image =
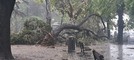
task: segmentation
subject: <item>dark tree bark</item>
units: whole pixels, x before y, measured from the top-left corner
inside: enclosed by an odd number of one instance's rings
[[[124,4],[124,0],[120,0],[119,3],[118,5],[117,3],[117,8],[118,20],[118,32],[117,41],[119,44],[123,44],[123,32],[124,24],[123,17],[123,13],[125,5]]]
[[[12,52],[11,54],[10,40],[10,23],[11,13],[12,13],[15,2],[15,0],[0,0],[0,60],[9,60],[13,59]]]
[[[110,21],[108,19],[107,24],[107,31],[108,39],[110,39]]]

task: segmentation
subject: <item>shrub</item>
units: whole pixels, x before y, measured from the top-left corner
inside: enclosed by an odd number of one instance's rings
[[[38,41],[43,39],[46,34],[46,31],[49,32],[51,31],[51,26],[47,25],[46,23],[41,20],[39,20],[39,19],[35,17],[32,17],[30,18],[25,21],[23,30],[19,33],[17,34],[13,33],[15,34],[11,34],[11,44],[34,44]]]

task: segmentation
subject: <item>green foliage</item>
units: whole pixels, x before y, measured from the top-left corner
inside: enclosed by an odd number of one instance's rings
[[[44,0],[33,0],[36,2],[40,4],[44,2]]]
[[[128,29],[134,29],[134,18],[132,17],[130,17],[130,20],[129,20],[127,25]]]
[[[17,34],[12,34],[11,37],[11,44],[23,44],[27,42],[23,40],[21,35]]]
[[[89,7],[92,13],[96,13],[102,15],[102,17],[106,18],[110,18],[108,17],[113,18],[115,16],[116,12],[116,0],[94,0],[90,1],[93,3],[91,3],[92,5],[93,6]]]
[[[133,12],[134,8],[134,0],[124,0],[125,2],[126,13],[129,15],[130,19],[128,22],[127,26],[129,29],[133,29],[134,27],[134,10]]]
[[[38,20],[40,19],[36,17],[32,17],[28,19],[27,19],[24,24],[24,29],[22,30],[23,31],[17,34],[12,34],[11,37],[11,43],[14,44],[34,44],[38,41],[43,39],[46,34],[46,32],[50,32],[51,31],[51,27],[45,23],[41,20]]]
[[[47,24],[43,22],[43,21],[36,17],[32,17],[28,19],[27,19],[25,23],[24,24],[24,29],[29,30],[36,30],[41,29],[48,30],[48,33],[51,29],[50,26]]]

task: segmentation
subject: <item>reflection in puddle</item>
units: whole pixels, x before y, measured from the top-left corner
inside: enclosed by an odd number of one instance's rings
[[[111,56],[109,60],[134,60],[134,49],[130,49],[133,48],[134,48],[134,45],[120,45],[110,44],[110,56]]]

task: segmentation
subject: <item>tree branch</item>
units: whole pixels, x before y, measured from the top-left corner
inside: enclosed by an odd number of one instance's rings
[[[74,18],[77,19],[77,18],[82,11],[81,7],[74,15]]]
[[[104,23],[103,19],[100,15],[96,14],[90,14],[92,15],[88,15],[81,23],[77,25],[79,27],[85,23],[90,17],[95,16],[99,17],[100,18],[102,23],[104,27],[105,30],[106,27]]]
[[[67,0],[69,5],[69,11],[67,11],[68,14],[70,18],[73,18],[73,8],[70,2],[70,0]]]
[[[98,35],[94,32],[88,29],[81,27],[79,27],[75,25],[68,24],[64,24],[60,26],[52,32],[55,38],[56,37],[57,37],[61,31],[65,30],[66,29],[72,29],[80,31],[87,31],[91,33],[95,36],[99,38],[105,37],[108,38],[107,36],[100,36]]]

